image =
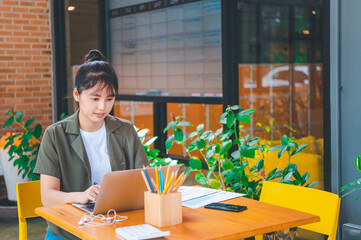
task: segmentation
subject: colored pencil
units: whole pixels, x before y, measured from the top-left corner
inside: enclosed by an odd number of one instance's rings
[[[141,172],[142,176],[146,185],[149,192],[153,191],[152,190],[151,191],[150,186],[144,172],[142,170]]]
[[[150,178],[147,171],[145,167],[143,167],[145,175],[147,179],[150,186],[152,192],[154,193],[155,192],[153,188],[152,184],[150,180]]]
[[[163,194],[165,194],[170,186],[172,182],[174,177],[172,175],[169,180],[166,184],[167,184],[165,188],[162,193]]]
[[[156,184],[158,192],[159,192],[160,188],[159,180],[158,171],[158,167],[155,167],[155,172],[156,180]]]

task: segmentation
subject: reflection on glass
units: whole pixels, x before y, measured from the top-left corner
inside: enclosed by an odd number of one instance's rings
[[[114,105],[114,116],[128,120],[132,122],[137,128],[142,129],[149,129],[149,133],[148,133],[147,137],[152,137],[153,135],[153,104],[148,102],[143,102],[123,101],[116,101]]]
[[[301,163],[297,159],[293,159],[303,171],[310,170],[311,177],[320,182],[318,188],[323,188],[323,77],[322,72],[323,68],[322,47],[322,0],[286,1],[254,1],[238,0],[238,28],[239,90],[239,104],[245,109],[255,109],[251,123],[242,129],[255,137],[260,137],[266,140],[267,144],[274,145],[280,145],[279,141],[283,135],[294,137],[298,144],[306,143],[308,148],[301,152],[306,155],[299,156]],[[269,168],[269,163],[264,162]]]
[[[153,10],[137,11],[137,7],[133,6],[131,14],[110,17],[111,61],[116,68],[119,76],[120,94],[155,95],[165,96],[174,95],[199,96],[221,96],[222,92],[221,35],[221,0],[204,0],[172,6],[172,0],[167,7],[163,7],[155,1],[143,1],[152,5]],[[112,3],[109,11],[123,12],[135,3],[130,2],[119,4]]]
[[[185,136],[194,131],[196,131],[196,127],[200,124],[204,124],[204,130],[210,130],[215,131],[223,126],[219,122],[222,111],[222,105],[195,104],[173,103],[167,103],[167,122],[172,121],[171,117],[171,113],[176,117],[181,115],[183,120],[193,123],[193,126],[184,127],[183,130]],[[174,144],[168,153],[171,154],[186,156],[186,153],[182,147],[178,144]],[[168,135],[174,134],[172,129],[168,130]],[[195,155],[201,158],[204,158],[196,153]]]

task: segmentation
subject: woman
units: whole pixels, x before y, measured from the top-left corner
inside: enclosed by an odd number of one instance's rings
[[[91,50],[86,57],[86,62],[80,66],[76,76],[73,96],[79,107],[78,111],[67,118],[48,127],[44,133],[41,144],[36,165],[34,172],[40,174],[41,188],[41,198],[44,206],[56,204],[71,203],[85,203],[96,200],[99,192],[99,186],[105,173],[117,170],[140,168],[144,165],[148,165],[148,161],[143,147],[131,123],[127,121],[109,115],[115,101],[115,96],[118,89],[118,80],[112,66],[105,61],[105,57],[97,50]],[[48,226],[46,239],[77,239],[75,236],[48,222]]]

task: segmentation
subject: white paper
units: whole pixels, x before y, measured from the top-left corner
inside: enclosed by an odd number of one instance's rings
[[[225,191],[207,188],[193,187],[183,186],[181,187],[180,187],[178,191],[182,193],[182,206],[183,206],[195,209],[196,208],[202,207],[207,204],[215,202],[219,202],[239,197],[246,195],[244,194],[236,193]]]

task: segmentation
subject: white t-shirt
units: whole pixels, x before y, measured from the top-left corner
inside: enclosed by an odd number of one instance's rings
[[[101,184],[104,174],[111,171],[111,167],[110,162],[107,146],[106,128],[104,123],[100,129],[94,132],[87,132],[80,129],[80,133],[83,140],[91,168],[92,179],[92,183]]]

